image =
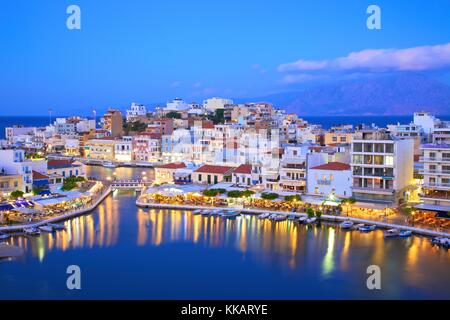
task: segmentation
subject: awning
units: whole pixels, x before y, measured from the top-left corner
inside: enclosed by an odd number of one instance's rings
[[[446,213],[450,212],[450,206],[435,205],[425,204],[420,204],[413,207],[415,208],[415,209],[428,211],[441,212],[446,212]]]
[[[5,203],[7,204],[0,204],[0,211],[8,211],[14,209],[14,208],[11,204]]]

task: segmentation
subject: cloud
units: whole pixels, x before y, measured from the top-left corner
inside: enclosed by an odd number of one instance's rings
[[[322,75],[315,75],[311,74],[301,73],[302,74],[289,75],[285,75],[287,76],[283,77],[282,82],[289,84],[299,83],[311,81],[316,80],[322,80],[328,78],[328,76]]]
[[[291,63],[283,64],[278,67],[278,71],[283,72],[291,72],[295,71],[304,72],[337,71],[358,71],[365,70],[371,72],[415,71],[429,71],[442,69],[450,67],[450,43],[446,44],[433,46],[422,46],[404,49],[369,49],[351,53],[345,57],[337,58],[333,60],[299,60]]]

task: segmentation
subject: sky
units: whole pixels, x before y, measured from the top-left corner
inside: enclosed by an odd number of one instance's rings
[[[335,80],[356,79],[374,75],[421,72],[450,84],[450,0],[444,0],[264,0],[228,1],[172,0],[158,1],[144,0],[0,0],[0,116],[23,115],[47,115],[50,107],[55,114],[69,115],[76,114],[89,115],[93,109],[102,110],[111,107],[124,109],[133,102],[146,104],[161,103],[176,97],[199,102],[208,97],[216,96],[234,98],[261,97],[275,93],[294,91]],[[66,25],[67,9],[71,5],[78,5],[81,10],[81,30],[69,30]],[[367,9],[373,3],[381,8],[381,30],[368,30],[366,23],[368,16]]]

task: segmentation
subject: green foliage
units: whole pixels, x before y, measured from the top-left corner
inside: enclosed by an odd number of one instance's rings
[[[269,200],[274,200],[279,198],[279,195],[275,193],[262,193],[261,196],[262,199]]]
[[[180,113],[173,111],[166,114],[167,119],[168,118],[175,119],[181,119],[182,115]]]
[[[288,202],[301,201],[301,196],[299,195],[295,195],[291,196],[286,196],[285,195],[284,200]]]
[[[23,197],[24,194],[25,193],[19,190],[16,190],[10,193],[10,197],[13,199],[17,199]]]
[[[124,123],[123,127],[125,135],[127,135],[131,132],[143,132],[147,128],[147,124],[144,123],[139,121],[135,121],[137,122],[132,122]]]
[[[210,119],[215,125],[219,124],[223,124],[225,121],[224,113],[224,109],[218,109],[214,112],[216,113],[212,116],[209,116],[208,119]]]
[[[227,193],[225,189],[210,189],[208,190],[203,191],[203,195],[207,197],[215,197],[221,194]]]
[[[320,219],[323,213],[321,210],[316,210],[315,213],[315,217],[316,215],[317,219]]]
[[[65,179],[63,185],[61,189],[64,191],[69,191],[76,188],[78,182],[84,182],[85,180],[85,178],[81,177],[69,177]]]
[[[308,217],[309,218],[313,218],[315,215],[315,213],[313,209],[311,208],[307,208],[306,213]]]
[[[227,196],[230,198],[240,198],[249,197],[253,195],[255,193],[252,191],[247,190],[245,191],[241,191],[236,190],[228,192]]]
[[[43,187],[34,187],[32,191],[33,195],[38,195],[43,191],[46,189]]]
[[[242,197],[250,197],[256,193],[253,191],[247,190],[242,192]]]
[[[356,203],[356,199],[354,198],[347,198],[345,199],[344,199],[340,202],[343,204],[345,204],[352,205]]]

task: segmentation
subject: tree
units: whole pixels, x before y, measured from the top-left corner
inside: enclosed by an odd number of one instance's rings
[[[168,118],[175,119],[181,119],[182,115],[180,113],[173,111],[172,111],[166,114],[167,119]]]
[[[205,190],[203,191],[203,195],[207,197],[215,197],[221,194],[227,193],[225,189],[208,189],[210,190]]]
[[[300,201],[301,201],[301,196],[299,195],[293,195],[291,196],[286,196],[284,197],[285,201],[289,202]]]
[[[349,208],[350,206],[350,212],[353,204],[354,205],[356,203],[356,199],[352,197],[353,198],[349,198],[343,199],[341,203],[344,204],[346,204]],[[348,215],[349,211],[347,208],[347,217]]]
[[[323,213],[321,210],[316,210],[315,212],[315,216],[318,217],[316,218],[320,220],[321,217]]]
[[[144,123],[139,121],[134,121],[136,122],[124,122],[123,126],[124,132],[126,135],[130,133],[131,132],[143,132],[147,128],[147,124]]]
[[[82,177],[69,177],[64,180],[61,190],[65,191],[69,191],[76,188],[78,182],[84,182],[86,178]]]
[[[208,119],[210,119],[215,124],[221,124],[225,122],[224,111],[224,109],[217,109],[214,114],[215,115],[209,116],[208,115]]]
[[[242,196],[242,192],[237,190],[235,190],[228,192],[227,195],[229,198],[241,198]]]
[[[34,187],[32,191],[33,195],[38,195],[47,188],[43,187]]]
[[[24,194],[25,193],[19,190],[16,190],[10,193],[10,197],[13,199],[17,199],[23,197]]]
[[[308,217],[309,219],[310,217],[310,219],[314,217],[315,213],[313,209],[310,207],[308,209],[307,207],[306,213]]]
[[[279,195],[275,193],[262,193],[261,196],[262,199],[269,200],[274,200],[280,197],[279,196]]]

